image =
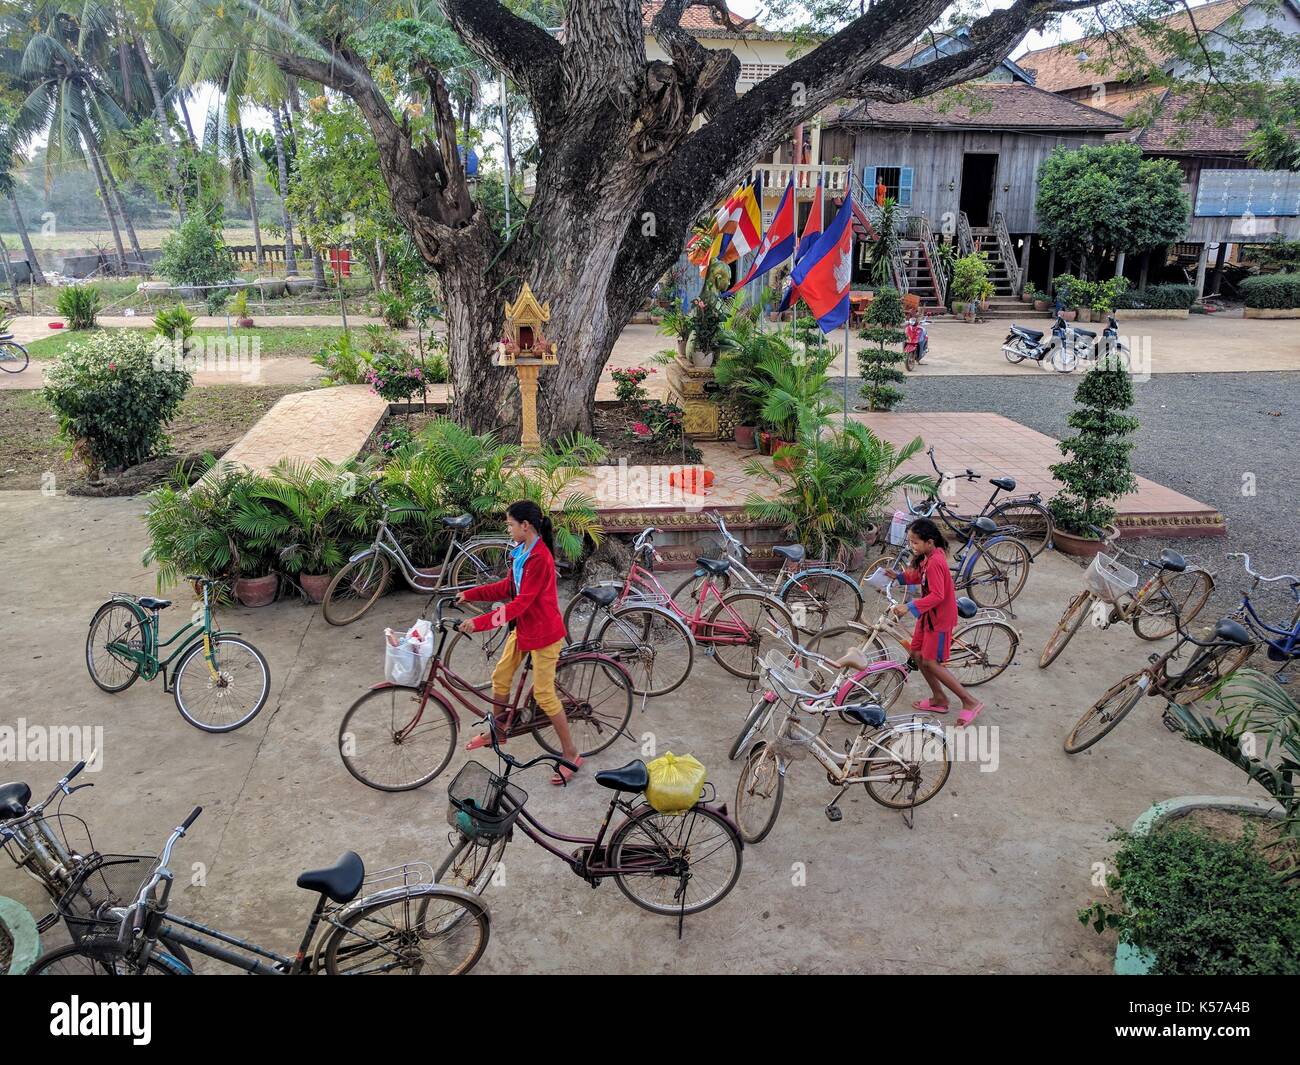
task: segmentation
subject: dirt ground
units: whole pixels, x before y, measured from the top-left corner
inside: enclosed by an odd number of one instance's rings
[[[1159,800],[1185,794],[1255,794],[1239,772],[1163,729],[1155,702],[1146,704],[1094,750],[1072,759],[1060,747],[1072,721],[1112,680],[1138,666],[1151,649],[1128,630],[1083,631],[1048,672],[1036,669],[1038,647],[1081,575],[1073,562],[1047,555],[1036,564],[1014,621],[1024,636],[1017,663],[982,690],[985,760],[958,763],[944,791],[918,811],[914,830],[859,791],[844,796],[844,821],[832,825],[822,812],[832,793],[821,772],[805,761],[791,767],[781,818],[767,841],[745,849],[742,877],[733,893],[714,909],[689,919],[679,943],[674,922],[636,909],[610,882],[594,891],[524,837],[505,852],[505,884],[491,887],[492,937],[480,972],[938,972],[1105,973],[1112,965],[1113,943],[1080,926],[1074,911],[1092,900],[1093,863],[1109,858],[1108,834]],[[437,865],[448,849],[445,786],[468,756],[460,751],[445,774],[417,793],[391,795],[368,790],[345,773],[335,746],[338,722],[350,703],[382,674],[382,627],[413,620],[422,602],[411,594],[389,597],[369,618],[342,630],[325,625],[318,609],[287,603],[223,616],[266,654],[274,677],[272,699],[254,723],[231,735],[206,735],[185,724],[157,682],[111,697],[92,686],[82,661],[85,628],[95,607],[114,590],[153,594],[154,579],[138,562],[145,543],[139,499],[83,499],[9,491],[0,496],[7,549],[0,558],[1,724],[102,726],[103,768],[63,808],[87,818],[101,851],[153,852],[196,803],[205,811],[175,855],[175,910],[287,951],[295,945],[314,899],[293,885],[297,874],[355,848],[372,869],[416,859]],[[656,751],[692,752],[705,763],[722,799],[732,800],[739,768],[725,754],[750,703],[743,685],[702,656],[680,692],[635,711],[632,732]],[[562,831],[595,829],[609,795],[585,772],[567,789],[552,788],[540,769],[524,778],[532,812]],[[0,765],[0,779],[26,779],[42,797],[67,766],[52,761]],[[0,890],[45,913],[35,884],[3,865]],[[620,741],[593,762],[592,769],[621,765],[643,753],[631,741]],[[189,592],[174,589],[177,605],[163,615],[172,626],[189,610]],[[462,719],[461,744],[476,728]],[[906,697],[921,695],[915,678]]]

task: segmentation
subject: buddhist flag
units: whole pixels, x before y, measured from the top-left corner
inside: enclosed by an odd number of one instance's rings
[[[852,200],[851,193],[845,199],[832,224],[796,266],[792,274],[793,290],[807,303],[824,334],[844,325],[848,318],[850,306],[849,296],[852,244]]]
[[[757,193],[759,188],[756,183],[743,187],[734,202],[733,220],[729,220],[728,229],[729,240],[724,238],[720,259],[723,263],[731,263],[759,247],[762,235],[762,217]]]
[[[734,294],[757,277],[773,269],[791,257],[795,246],[795,205],[793,179],[790,180],[776,210],[772,223],[759,246],[753,264],[743,280],[736,283],[729,291]]]

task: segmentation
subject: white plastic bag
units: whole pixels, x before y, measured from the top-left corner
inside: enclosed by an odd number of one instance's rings
[[[418,686],[433,654],[432,626],[428,620],[420,619],[403,634],[399,635],[390,629],[385,629],[385,678],[388,682],[406,686]]]
[[[888,534],[888,544],[895,546],[905,546],[907,542],[907,531],[913,518],[909,513],[903,510],[895,510]]]

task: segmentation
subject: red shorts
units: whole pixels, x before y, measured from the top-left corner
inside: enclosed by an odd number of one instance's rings
[[[915,632],[910,645],[911,653],[919,659],[942,663],[947,660],[950,652],[951,632],[928,630]]]

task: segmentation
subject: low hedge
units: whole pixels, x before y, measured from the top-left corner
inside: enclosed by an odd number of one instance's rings
[[[1191,307],[1196,299],[1196,291],[1194,285],[1176,284],[1161,284],[1148,287],[1144,291],[1131,290],[1118,294],[1115,303],[1117,309],[1150,309],[1185,310]]]
[[[1254,276],[1244,279],[1239,286],[1246,307],[1266,309],[1283,309],[1300,308],[1300,274],[1285,273]]]

